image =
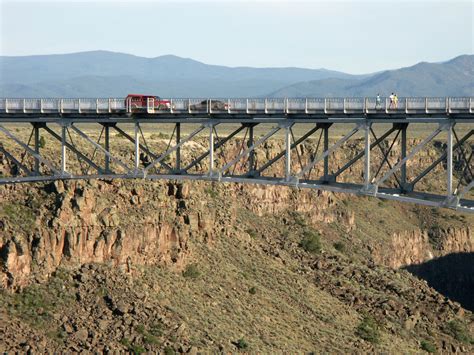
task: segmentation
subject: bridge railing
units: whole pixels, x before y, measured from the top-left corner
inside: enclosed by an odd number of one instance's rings
[[[159,110],[147,110],[151,114],[175,113],[208,114],[226,113],[231,114],[370,114],[384,112],[389,114],[402,113],[408,114],[461,113],[474,113],[474,106],[473,99],[469,97],[399,97],[396,105],[386,97],[382,97],[379,104],[375,97],[362,98],[358,97],[348,98],[235,98],[231,99],[221,98],[208,99],[204,98],[181,99],[170,99],[171,108]],[[126,112],[126,104],[124,98],[64,98],[60,99],[48,98],[9,98],[0,100],[0,113],[103,113]]]

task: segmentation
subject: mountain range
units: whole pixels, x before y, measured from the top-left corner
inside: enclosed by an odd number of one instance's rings
[[[474,96],[474,55],[463,55],[442,63],[430,63],[422,62],[410,67],[363,75],[356,75],[325,69],[309,69],[292,67],[277,68],[230,67],[205,64],[191,59],[168,55],[152,58],[140,57],[128,54],[103,51],[92,51],[68,54],[27,56],[0,56],[0,97],[122,97],[130,93],[146,93],[169,97],[255,97],[370,96],[379,92],[384,96],[395,90],[400,96]]]

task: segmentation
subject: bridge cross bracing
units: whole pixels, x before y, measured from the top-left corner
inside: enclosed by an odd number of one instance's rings
[[[0,177],[0,184],[71,179],[105,179],[122,178],[194,180],[264,184],[316,189],[361,195],[455,209],[474,214],[473,183],[474,112],[471,98],[403,98],[395,108],[385,99],[379,104],[371,98],[349,98],[343,99],[305,98],[301,99],[170,99],[170,108],[157,110],[154,102],[147,101],[146,107],[130,107],[124,99],[0,99],[0,156],[7,166]],[[420,132],[419,139],[410,138],[414,129]],[[40,142],[45,136],[49,139],[46,148]],[[25,133],[28,126],[28,136],[18,132],[19,124]],[[189,154],[190,147],[199,147],[199,151]],[[434,187],[427,179],[437,182]],[[270,145],[276,149],[268,151]]]

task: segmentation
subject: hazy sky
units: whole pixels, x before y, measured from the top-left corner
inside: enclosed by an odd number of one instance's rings
[[[473,1],[460,1],[450,0],[438,1],[424,0],[416,2],[403,0],[353,1],[236,1],[223,0],[212,2],[190,1],[46,1],[0,0],[1,41],[0,55],[22,55],[64,53],[101,49],[128,53],[148,57],[170,54],[192,58],[206,63],[233,66],[295,66],[313,68],[321,67],[355,73],[363,73],[412,65],[420,61],[443,61],[459,55],[473,53],[474,11]]]

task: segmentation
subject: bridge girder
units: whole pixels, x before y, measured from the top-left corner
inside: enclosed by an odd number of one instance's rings
[[[306,125],[299,137],[295,137],[296,120],[282,120],[268,128],[261,122],[235,124],[224,137],[219,138],[218,129],[227,125],[223,120],[216,122],[211,119],[199,122],[198,127],[183,136],[183,128],[187,125],[181,121],[173,123],[173,132],[166,148],[149,147],[141,126],[150,125],[157,132],[165,123],[136,121],[133,125],[133,134],[127,133],[126,124],[117,121],[101,122],[90,133],[80,127],[81,123],[73,120],[60,120],[54,123],[42,122],[32,122],[33,128],[28,139],[0,124],[0,154],[14,169],[6,176],[0,176],[0,184],[75,179],[109,179],[114,178],[155,180],[160,179],[195,180],[265,184],[306,188],[348,193],[454,209],[474,213],[474,201],[470,192],[474,188],[473,177],[473,144],[470,140],[474,134],[473,121],[463,122],[463,133],[456,129],[456,120],[436,121],[438,126],[421,141],[408,143],[407,135],[411,122],[394,122],[387,128],[385,123],[378,136],[373,128],[380,122],[368,120],[360,120],[356,122],[340,122],[346,131],[341,138],[329,145],[329,134],[334,126],[334,122],[315,122]],[[445,135],[437,149],[441,152],[426,168],[416,172],[410,165],[416,155],[435,141],[441,135]],[[415,189],[427,175],[443,169],[446,180],[443,188],[434,192]],[[278,132],[283,132],[284,143],[278,153],[262,160],[261,147],[272,142]],[[200,139],[202,152],[194,157],[183,157],[182,149]],[[45,132],[54,139],[48,143],[61,154],[54,154],[40,147],[40,132]],[[243,130],[247,130],[237,153],[231,156],[232,149],[226,148]],[[109,128],[116,132],[115,141],[120,139],[133,144],[133,149],[121,143],[119,147],[112,147]],[[319,130],[320,134],[315,151],[303,153],[302,147],[311,146],[311,140]],[[358,151],[348,143],[360,131],[363,149]],[[350,156],[342,166],[334,166],[335,156],[341,151]],[[364,163],[360,182],[350,174],[362,159]],[[277,169],[281,162],[284,166],[279,175],[265,176],[268,171]],[[68,164],[73,156],[80,165],[80,170]],[[21,158],[17,157],[18,149],[4,143],[14,142],[21,150]],[[258,137],[254,137],[256,131],[261,129],[265,128]],[[202,132],[207,132],[207,140],[202,138]],[[93,148],[92,155],[87,152],[88,146]],[[203,164],[208,166],[203,171],[198,170]],[[373,159],[376,150],[382,155]],[[322,171],[315,177],[317,166]],[[92,138],[99,130],[98,139]],[[221,155],[216,158],[216,151]]]

